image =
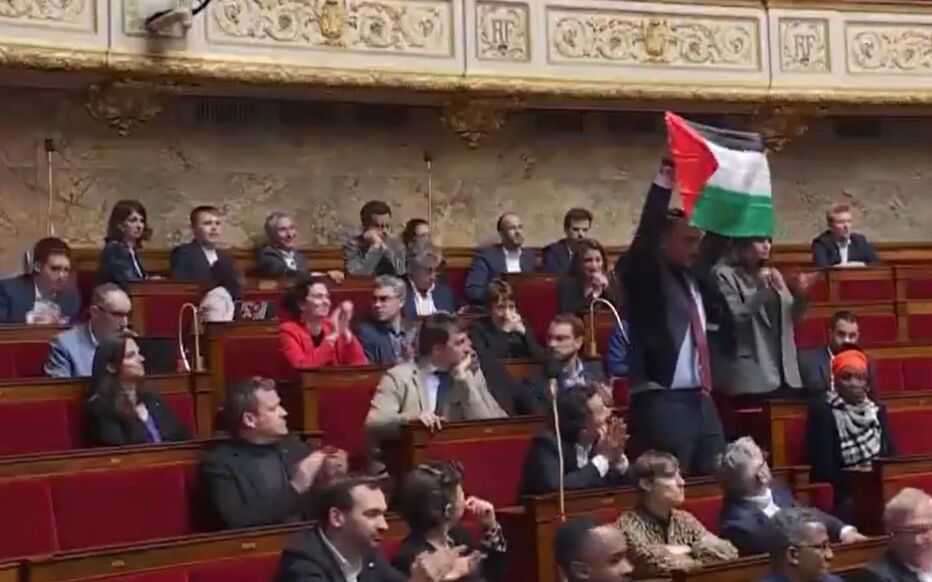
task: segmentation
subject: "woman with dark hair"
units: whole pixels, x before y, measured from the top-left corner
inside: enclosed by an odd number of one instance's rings
[[[286,291],[282,304],[286,319],[279,328],[278,334],[282,353],[292,367],[302,369],[332,366],[365,365],[369,364],[362,346],[350,329],[353,312],[353,302],[345,301],[331,312],[331,301],[326,279],[316,277],[302,278]]]
[[[85,407],[89,441],[95,445],[116,446],[189,440],[191,436],[158,394],[145,389],[144,384],[145,371],[144,360],[137,343],[132,337],[117,336],[101,340],[94,356],[89,387],[89,396]]]
[[[488,315],[476,320],[470,328],[470,338],[478,354],[484,358],[498,359],[517,358],[531,358],[542,361],[546,358],[546,354],[517,310],[514,292],[510,284],[502,278],[495,278],[489,284],[485,298]]]
[[[582,314],[588,311],[591,302],[597,298],[606,299],[618,308],[621,307],[620,295],[614,278],[608,270],[607,256],[601,244],[593,239],[582,239],[574,242],[575,250],[570,265],[568,274],[560,280],[557,287],[558,303],[560,313]]]
[[[400,513],[409,529],[409,534],[402,542],[391,564],[406,576],[410,575],[412,566],[417,556],[423,553],[465,546],[468,553],[457,566],[458,574],[444,579],[497,581],[503,579],[505,573],[507,544],[501,526],[497,521],[493,504],[476,497],[466,497],[463,488],[463,467],[456,461],[435,461],[416,467],[404,480],[400,493]],[[469,530],[460,524],[466,511],[476,519],[482,531],[481,541],[476,544]]]
[[[151,237],[152,232],[147,223],[147,211],[140,202],[133,200],[120,200],[113,207],[108,222],[105,244],[100,254],[97,278],[99,283],[113,282],[124,288],[127,283],[146,280],[147,274],[139,254],[145,241]]]

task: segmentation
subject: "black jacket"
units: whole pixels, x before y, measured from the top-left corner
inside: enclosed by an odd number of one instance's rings
[[[503,580],[506,572],[507,564],[507,554],[489,549],[478,544],[469,530],[460,525],[450,529],[449,536],[455,546],[464,546],[467,552],[477,550],[485,554],[480,571],[475,575],[462,579],[474,582],[481,581],[494,581]],[[417,556],[425,552],[433,553],[436,549],[426,539],[423,535],[409,534],[402,542],[390,564],[405,576],[410,576],[411,569]]]
[[[831,358],[827,345],[799,350],[797,354],[800,376],[803,383],[803,388],[813,395],[822,394],[831,387]],[[869,361],[868,380],[871,393],[873,394],[875,383],[875,369],[872,361]]]
[[[135,415],[128,417],[119,414],[111,402],[92,396],[85,405],[85,424],[90,444],[104,446],[118,446],[147,444],[152,442],[151,437],[144,423]],[[145,404],[160,433],[163,442],[182,441],[192,439],[188,429],[180,424],[172,411],[159,395],[141,390],[138,394],[138,400]]]
[[[489,317],[485,317],[474,322],[470,329],[470,336],[476,351],[484,357],[500,359],[517,358],[532,358],[538,360],[542,360],[546,358],[545,352],[536,339],[530,326],[525,322],[526,333],[522,335],[514,333],[507,334],[496,328]]]
[[[98,284],[111,282],[116,284],[125,290],[128,283],[146,280],[147,273],[142,261],[141,253],[137,252],[133,262],[133,254],[123,242],[115,240],[107,240],[100,254],[97,276]]]
[[[202,248],[195,240],[174,248],[171,252],[170,261],[171,278],[177,281],[204,283],[211,283],[215,280],[212,268]],[[235,265],[235,260],[229,252],[221,249],[217,249],[218,262],[222,261],[231,263],[231,267],[238,271]]]
[[[509,373],[506,367],[499,359],[480,356],[480,366],[489,391],[506,414],[510,417],[542,414],[544,410],[543,404],[535,396],[532,384],[515,380]]]
[[[290,269],[287,264],[280,250],[270,246],[264,246],[256,252],[256,258],[255,275],[259,277],[272,278],[279,278],[307,271],[305,259],[302,253],[295,251],[295,269]]]
[[[592,297],[585,294],[584,284],[581,278],[576,276],[565,276],[559,282],[557,288],[558,307],[560,313],[568,313],[576,315],[588,314]],[[609,301],[617,308],[621,309],[621,298],[613,279],[609,273],[609,285],[600,297]],[[604,305],[596,307],[600,310],[605,309]]]
[[[917,574],[911,570],[893,554],[888,551],[881,556],[870,562],[862,569],[851,576],[847,578],[853,582],[920,582]]]
[[[218,444],[207,452],[200,465],[201,481],[215,513],[225,528],[238,528],[279,524],[300,520],[307,508],[303,495],[299,494],[290,484],[290,476],[294,465],[311,453],[311,448],[295,436],[289,436],[272,445],[255,445],[239,439],[234,439]],[[281,472],[277,475],[265,474],[262,469],[265,462],[274,463]]]
[[[559,274],[565,274],[569,271],[572,261],[572,252],[566,239],[564,238],[549,244],[542,249],[542,271]]]
[[[279,566],[274,582],[345,582],[345,578],[339,566],[337,559],[322,539],[320,529],[315,527],[297,534],[283,551],[280,559]],[[407,579],[389,565],[379,549],[374,549],[363,563],[363,567],[358,577],[358,582],[403,582]]]
[[[812,241],[811,248],[813,261],[818,268],[829,268],[840,263],[841,259],[838,247],[830,231],[825,231]],[[874,249],[863,235],[856,233],[851,233],[848,251],[848,261],[862,262],[868,265],[878,263],[879,259]]]
[[[555,433],[551,431],[535,436],[527,452],[522,479],[521,495],[542,495],[556,492],[559,487],[560,468],[556,437]],[[590,463],[580,468],[577,462],[575,443],[564,439],[562,444],[564,456],[564,485],[567,490],[592,489],[633,484],[635,480],[630,466],[624,474],[619,472],[611,466],[605,476],[601,476],[596,466]],[[590,459],[595,456],[594,447],[590,452]]]
[[[25,274],[0,281],[0,324],[25,324],[27,313],[33,310],[35,306],[35,282],[31,274]],[[69,320],[73,325],[81,311],[81,297],[77,288],[70,284],[59,293],[57,302],[61,310],[61,315]]]

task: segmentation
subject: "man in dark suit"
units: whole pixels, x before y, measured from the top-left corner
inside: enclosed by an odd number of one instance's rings
[[[558,394],[556,403],[560,423],[557,431],[550,430],[534,437],[528,451],[525,461],[521,489],[521,495],[540,495],[556,492],[559,487],[561,468],[558,449],[558,438],[562,447],[564,462],[562,469],[565,489],[589,489],[634,483],[629,473],[630,465],[624,453],[624,448],[627,438],[625,425],[621,419],[612,417],[611,409],[604,403],[601,387],[594,384],[587,384],[570,391]]]
[[[759,582],[842,582],[842,579],[830,573],[830,567],[833,556],[830,540],[827,531],[818,514],[807,508],[790,508],[780,512],[773,518],[774,528],[768,547],[771,558],[771,569]]]
[[[774,534],[773,517],[786,509],[802,507],[793,497],[792,492],[783,484],[774,480],[763,453],[751,437],[742,437],[728,445],[722,457],[718,474],[725,496],[719,522],[719,535],[732,543],[743,556],[762,554],[768,551],[768,541]],[[849,543],[865,539],[854,526],[847,525],[835,517],[813,508],[814,513],[820,517],[832,542]]]
[[[601,524],[587,515],[574,518],[564,523],[558,528],[554,542],[554,555],[560,570],[567,582],[627,582],[633,566],[626,557],[628,551],[625,536],[614,523]]]
[[[298,248],[298,230],[294,216],[288,212],[274,211],[266,218],[264,226],[267,241],[266,245],[257,250],[255,272],[256,276],[264,278],[273,278],[292,277],[300,273],[306,273],[308,270],[305,258]],[[311,272],[311,276],[325,275],[337,283],[341,283],[344,279],[343,271],[331,270],[324,273]]]
[[[387,503],[377,481],[368,477],[355,477],[336,481],[321,492],[314,513],[316,525],[301,532],[288,544],[282,553],[275,582],[345,582],[351,580],[359,582],[403,582],[406,578],[391,567],[380,550],[380,544],[388,529],[386,518]]]
[[[238,274],[233,256],[228,252],[219,248],[221,237],[221,211],[214,206],[197,206],[190,214],[190,223],[193,234],[193,241],[174,248],[170,256],[170,264],[171,278],[177,281],[204,283],[211,283],[215,281],[213,268],[216,263],[223,262],[233,266]]]
[[[798,358],[800,373],[804,389],[811,394],[821,394],[832,388],[831,362],[834,355],[840,352],[843,346],[859,345],[859,324],[857,315],[853,312],[846,310],[841,310],[834,313],[829,322],[828,331],[828,345],[803,349],[798,351]],[[874,366],[870,363],[868,374],[869,389],[873,394],[874,378]]]
[[[510,273],[531,273],[536,269],[536,258],[533,252],[523,248],[523,225],[519,216],[513,213],[505,213],[499,218],[496,226],[501,242],[497,244],[477,250],[467,275],[465,283],[465,293],[468,300],[475,304],[483,304],[489,282],[498,275]]]
[[[624,261],[623,286],[626,291],[626,307],[632,347],[629,375],[632,391],[629,415],[634,448],[639,451],[651,449],[667,452],[676,456],[684,473],[690,475],[707,475],[714,471],[716,458],[725,445],[722,426],[710,394],[712,387],[710,346],[715,345],[726,353],[732,349],[733,335],[729,333],[727,307],[706,273],[696,271],[695,266],[700,256],[701,231],[689,225],[682,210],[669,210],[674,176],[672,164],[665,159],[647,195],[637,231]]]
[[[225,528],[238,528],[287,523],[305,518],[305,495],[313,485],[346,471],[346,455],[341,452],[314,451],[298,438],[289,436],[285,420],[286,414],[272,380],[254,377],[234,384],[228,391],[224,410],[233,438],[214,447],[206,454],[200,465],[201,480],[217,517]]]
[[[924,582],[932,577],[932,498],[922,490],[911,488],[904,488],[887,502],[884,513],[885,526],[890,536],[888,551],[868,564],[863,570],[853,576],[854,582]]]
[[[414,339],[417,330],[415,326],[405,321],[402,310],[405,301],[406,287],[402,279],[389,275],[382,275],[375,278],[374,284],[372,309],[369,317],[358,325],[357,335],[370,364],[390,367],[403,363],[413,361],[415,356]]]
[[[559,393],[571,390],[579,386],[592,383],[604,384],[606,380],[601,360],[584,360],[580,355],[584,340],[585,330],[583,322],[576,316],[569,314],[559,314],[552,320],[547,333],[547,354],[549,365],[555,367],[557,389]],[[545,369],[538,369],[531,375],[530,382],[534,387],[536,397],[541,400],[549,400],[549,379]]]
[[[573,243],[577,241],[586,238],[591,227],[593,218],[591,212],[582,208],[572,208],[564,215],[563,226],[566,237],[548,245],[543,249],[542,266],[544,271],[559,274],[567,274],[569,270],[574,252]]]
[[[826,213],[828,229],[813,240],[811,247],[813,259],[816,266],[820,268],[830,268],[834,266],[863,266],[878,263],[879,259],[875,251],[864,235],[853,232],[852,223],[852,213],[850,207],[846,204],[835,204]]]
[[[70,279],[71,268],[70,247],[61,239],[49,237],[37,242],[32,251],[32,272],[0,281],[0,323],[11,324],[64,324],[73,320],[78,316],[81,306],[80,294]]]
[[[454,297],[448,285],[443,281],[438,279],[438,272],[443,261],[442,253],[439,248],[429,243],[425,244],[415,243],[414,249],[407,262],[407,273],[406,282],[407,290],[404,307],[404,316],[410,319],[431,315],[438,311],[455,312],[456,308]]]

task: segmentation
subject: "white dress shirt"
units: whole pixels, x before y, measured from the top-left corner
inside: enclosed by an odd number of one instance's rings
[[[218,259],[218,253],[216,249],[209,249],[205,247],[201,246],[201,248],[208,262],[211,267]]]
[[[352,564],[345,558],[321,531],[320,535],[324,543],[333,555],[339,567],[347,582],[357,582],[363,567],[362,563]]]
[[[696,388],[702,385],[699,369],[699,353],[692,333],[691,324],[687,323],[686,332],[680,347],[672,381],[671,388]],[[699,318],[702,326],[702,333],[706,333],[706,316],[701,296],[693,280],[688,280],[689,291],[698,309]]]
[[[907,569],[914,573],[920,582],[932,582],[932,571],[922,571],[916,568],[911,565],[903,563]]]
[[[280,253],[285,263],[286,267],[290,270],[297,270],[297,265],[294,250],[279,250]]]
[[[128,248],[130,255],[136,274],[141,278],[143,277],[143,273],[137,258],[136,251],[132,248]]]
[[[844,265],[848,263],[849,250],[850,244],[850,239],[846,239],[845,241],[841,242],[836,242],[839,251],[840,259],[840,263],[838,264]]]
[[[513,251],[507,249],[503,249],[505,257],[506,267],[506,273],[521,273],[521,250],[520,248]]]
[[[426,389],[428,400],[428,407],[426,412],[433,412],[436,410],[438,391],[439,393],[440,380],[437,374],[437,369],[432,365],[430,365],[427,370],[428,374],[426,378]]]
[[[417,316],[428,316],[437,312],[432,295],[434,288],[433,284],[427,291],[422,293],[411,280],[411,287],[413,294],[415,307]]]

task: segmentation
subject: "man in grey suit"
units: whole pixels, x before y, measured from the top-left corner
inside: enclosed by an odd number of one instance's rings
[[[130,298],[120,287],[113,283],[107,283],[94,288],[88,321],[59,334],[50,341],[50,351],[44,369],[47,377],[66,378],[91,377],[92,373],[92,363],[99,341],[104,338],[122,332],[127,328],[132,307]]]

